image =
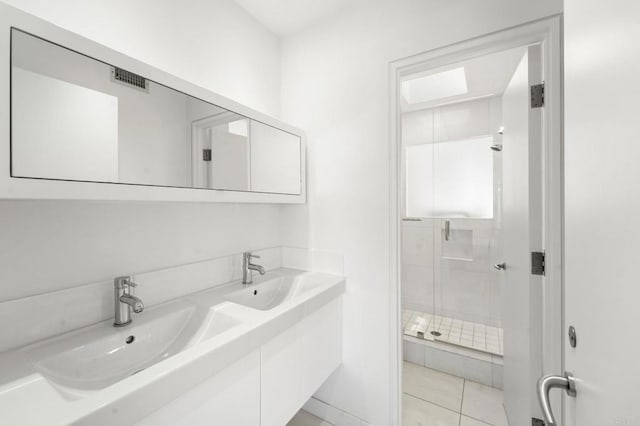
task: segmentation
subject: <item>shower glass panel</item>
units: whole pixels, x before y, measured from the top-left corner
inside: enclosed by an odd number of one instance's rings
[[[493,137],[486,136],[477,138],[415,145],[405,147],[406,165],[406,208],[408,217],[444,217],[493,218],[493,154],[490,148],[493,143]]]
[[[419,338],[439,341],[497,354],[502,354],[500,327],[500,277],[491,267],[492,262],[499,254],[499,220],[501,177],[500,152],[492,151],[491,146],[501,142],[498,132],[500,112],[500,98],[487,98],[404,113],[402,119],[404,203],[402,262],[402,286],[405,334]]]

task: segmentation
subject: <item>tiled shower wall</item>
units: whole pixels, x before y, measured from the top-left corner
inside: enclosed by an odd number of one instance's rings
[[[493,218],[450,218],[451,239],[447,242],[444,237],[445,218],[411,218],[402,221],[402,308],[498,327],[501,327],[501,299],[502,275],[493,268],[493,264],[502,262],[501,212],[502,208],[502,153],[496,151],[493,155]],[[494,97],[487,102],[475,101],[459,104],[458,108],[467,111],[464,119],[445,125],[456,129],[447,129],[446,133],[454,139],[453,135],[461,138],[477,136],[488,132],[496,144],[502,144],[502,137],[498,130],[502,124],[502,98]],[[403,124],[403,144],[428,143],[430,139],[420,139],[419,134],[429,136],[431,130],[423,126],[411,126],[410,117],[405,117]],[[457,244],[460,250],[451,250],[452,246]],[[418,111],[408,115],[423,114]]]
[[[468,258],[450,258],[443,256],[442,244],[443,240],[444,219],[425,218],[419,221],[403,221],[402,282],[402,308],[500,327],[501,307],[501,281],[500,273],[492,268],[493,263],[499,263],[501,254],[493,219],[450,219],[450,228],[454,236],[456,230],[470,231],[472,255]]]

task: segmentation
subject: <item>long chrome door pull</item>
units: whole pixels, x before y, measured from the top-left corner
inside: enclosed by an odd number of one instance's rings
[[[538,381],[537,388],[537,394],[539,403],[547,426],[557,426],[551,409],[549,397],[549,391],[554,388],[564,389],[569,396],[576,397],[576,388],[574,376],[570,372],[565,372],[565,376],[548,375],[543,377]]]
[[[445,239],[447,242],[450,238],[450,221],[448,220],[446,220],[444,224],[444,233]]]

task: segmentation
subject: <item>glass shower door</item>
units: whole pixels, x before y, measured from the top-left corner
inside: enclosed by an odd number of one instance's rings
[[[500,112],[494,101],[482,100],[405,114],[403,118],[405,218],[403,224],[403,305],[406,323],[405,334],[420,338],[458,345],[485,352],[502,354],[500,319],[500,277],[491,267],[493,260],[499,258],[499,221],[501,173],[500,152],[493,149],[500,142],[499,135],[490,133],[492,118]],[[487,117],[484,121],[477,116]]]

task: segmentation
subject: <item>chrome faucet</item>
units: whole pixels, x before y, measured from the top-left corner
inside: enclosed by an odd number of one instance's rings
[[[138,285],[132,282],[130,276],[122,276],[114,279],[115,316],[114,327],[122,327],[132,323],[131,312],[140,313],[144,310],[144,305],[141,300],[132,294],[133,290],[132,289]]]
[[[242,284],[250,284],[254,281],[252,280],[253,276],[253,271],[257,271],[263,276],[266,272],[263,266],[251,263],[251,259],[254,258],[260,259],[260,256],[254,255],[249,252],[245,252],[243,255],[243,279]]]

